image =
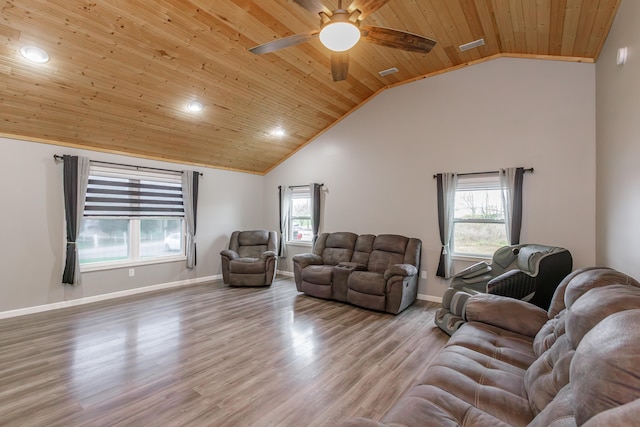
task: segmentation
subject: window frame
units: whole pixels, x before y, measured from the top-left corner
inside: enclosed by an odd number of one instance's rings
[[[309,206],[311,206],[311,189],[309,185],[302,186],[291,187],[291,192],[289,200],[287,224],[287,229],[286,244],[302,246],[313,246],[313,237],[309,240],[296,240],[292,239],[292,234],[293,230],[292,221],[296,219],[308,220],[311,225],[311,229],[313,229],[313,218],[310,210],[308,216],[294,216],[292,211],[293,205],[293,200],[298,199],[305,198],[309,200]]]
[[[501,219],[475,218],[456,218],[455,213],[455,204],[454,206],[454,215],[452,227],[453,227],[451,238],[451,255],[452,259],[465,260],[480,260],[491,259],[495,251],[486,254],[480,253],[464,253],[456,252],[455,243],[456,224],[501,224],[505,230],[505,240],[506,238],[506,216]],[[502,191],[502,186],[499,175],[495,174],[475,174],[472,176],[459,176],[456,187],[456,198],[459,191],[463,192],[475,191],[482,192],[480,191],[495,190]],[[504,202],[501,196],[500,201],[503,214],[505,211]],[[506,239],[504,245],[508,245]]]
[[[174,262],[186,260],[186,221],[184,215],[143,215],[139,216],[115,215],[92,215],[85,212],[81,221],[89,219],[129,219],[128,242],[129,253],[127,259],[84,263],[80,263],[80,272],[89,272],[139,266]],[[165,256],[149,257],[142,258],[140,253],[142,240],[142,234],[141,227],[142,221],[147,219],[154,220],[180,220],[180,232],[182,241],[181,252]],[[90,171],[90,177],[115,177],[134,181],[149,180],[154,181],[154,177],[160,181],[167,180],[174,183],[181,182],[181,178],[176,178],[180,173],[168,172],[143,172],[134,167],[106,166],[100,165],[95,167],[92,165]]]

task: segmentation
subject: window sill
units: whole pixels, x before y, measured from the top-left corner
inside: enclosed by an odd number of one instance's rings
[[[451,256],[451,259],[455,261],[474,262],[486,261],[490,261],[492,260],[492,256],[473,255],[455,255],[455,254]]]
[[[173,262],[186,261],[186,255],[183,254],[169,257],[157,258],[146,260],[127,260],[120,262],[107,263],[101,264],[97,263],[89,265],[80,265],[80,272],[83,273],[125,268],[127,268],[148,265],[168,263]]]
[[[310,242],[294,241],[287,241],[286,244],[288,245],[295,246],[308,247],[312,247],[314,243]]]

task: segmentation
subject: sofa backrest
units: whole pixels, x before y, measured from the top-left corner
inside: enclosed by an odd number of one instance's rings
[[[234,231],[231,236],[229,245],[229,249],[235,251],[241,258],[258,258],[266,251],[277,251],[277,237],[275,231],[259,230],[251,230],[249,231]]]
[[[586,335],[601,321],[616,313],[640,308],[640,288],[635,280],[622,273],[607,269],[591,269],[574,274],[565,286],[566,309],[549,321],[536,336],[534,342],[534,352],[539,356],[527,370],[525,377],[525,386],[533,414],[541,417],[532,425],[549,425],[558,410],[559,403],[554,401],[570,398],[573,391],[564,389],[570,381],[574,355]],[[574,413],[565,413],[567,417]],[[575,387],[569,387],[575,391]]]
[[[370,255],[373,250],[373,244],[376,237],[375,235],[368,234],[364,234],[358,236],[356,243],[354,252],[351,261],[357,263],[364,265],[368,265]]]
[[[601,321],[582,337],[581,341],[572,356],[568,375],[570,382],[559,391],[556,396],[534,419],[528,426],[533,427],[545,427],[553,425],[583,425],[593,427],[638,425],[638,417],[640,413],[640,366],[637,362],[637,356],[640,352],[640,330],[637,326],[640,322],[640,309],[636,308],[622,311],[612,314]]]
[[[357,234],[349,232],[335,232],[333,233],[323,233],[319,235],[313,248],[313,253],[322,257],[324,265],[336,265],[342,262],[350,262],[354,253],[358,236]]]
[[[371,254],[367,265],[367,269],[374,272],[383,273],[391,264],[404,264],[405,254],[409,238],[399,235],[383,234],[377,236],[374,240]]]

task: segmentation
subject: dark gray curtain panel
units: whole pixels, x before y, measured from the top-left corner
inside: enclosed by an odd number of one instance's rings
[[[321,189],[322,185],[317,183],[311,183],[310,186],[310,194],[312,202],[312,207],[313,211],[311,212],[312,216],[312,222],[313,236],[312,243],[315,244],[318,236],[320,220],[321,216]]]
[[[77,261],[76,241],[77,237],[76,233],[78,217],[77,213],[78,181],[78,156],[63,155],[63,181],[66,230],[66,251],[65,266],[63,274],[62,282],[68,284],[74,284],[76,272],[75,270]]]
[[[443,178],[443,174],[439,173],[436,175],[437,185],[437,202],[438,216],[439,234],[441,242],[441,249],[437,271],[435,276],[441,277],[445,277],[445,257],[444,253],[445,237],[444,210],[444,199]]]
[[[523,187],[524,168],[518,167],[516,170],[513,191],[512,190],[513,204],[513,216],[511,221],[510,240],[510,245],[515,245],[520,243],[520,236],[522,223],[523,209],[522,205]]]

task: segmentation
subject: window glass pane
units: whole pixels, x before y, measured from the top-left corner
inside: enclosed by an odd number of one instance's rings
[[[129,241],[130,229],[130,220],[118,218],[84,218],[81,225],[80,233],[77,240],[80,264],[103,262],[122,260],[128,260],[130,253]]]
[[[310,197],[308,193],[301,195],[294,195],[291,200],[290,211],[290,232],[289,239],[290,241],[311,242],[313,235],[310,208]]]
[[[504,223],[454,223],[453,244],[453,253],[460,255],[478,255],[491,256],[500,247],[507,245],[506,236],[506,232]]]
[[[481,219],[498,220],[505,221],[501,191],[496,189],[488,189],[490,190],[456,191],[455,210],[454,218],[458,219]]]
[[[140,221],[140,258],[152,258],[177,255],[184,252],[182,219],[174,218],[142,218]]]

